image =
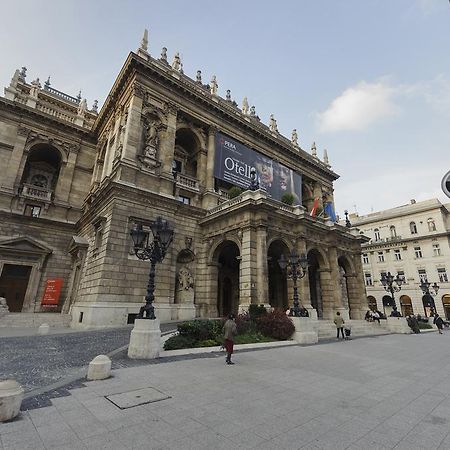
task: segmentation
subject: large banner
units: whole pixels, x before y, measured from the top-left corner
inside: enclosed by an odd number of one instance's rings
[[[250,172],[252,168],[256,168],[258,179],[260,184],[260,188],[267,191],[268,196],[276,200],[281,200],[284,193],[292,193],[294,197],[294,205],[301,204],[301,198],[302,188],[301,175],[294,171],[254,150],[247,147],[235,140],[227,136],[220,133],[216,133],[215,140],[215,155],[214,176],[219,179],[225,181],[242,188],[247,189],[250,183]]]
[[[41,306],[50,306],[55,307],[58,305],[60,296],[63,279],[61,278],[51,278],[47,279],[44,293],[41,302]]]

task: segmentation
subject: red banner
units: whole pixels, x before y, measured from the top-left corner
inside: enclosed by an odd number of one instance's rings
[[[41,303],[41,306],[58,306],[59,300],[63,279],[61,278],[55,278],[53,279],[47,279],[45,289]]]

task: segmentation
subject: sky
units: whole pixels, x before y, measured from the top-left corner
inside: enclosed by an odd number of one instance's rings
[[[162,47],[167,47],[169,63],[176,52],[180,52],[185,74],[194,78],[197,70],[202,70],[203,81],[207,82],[216,74],[221,97],[229,88],[238,105],[246,97],[264,123],[268,123],[270,114],[274,115],[281,133],[289,139],[293,128],[297,129],[300,146],[308,152],[315,141],[320,159],[327,148],[332,169],[341,176],[335,183],[335,210],[342,218],[344,210],[364,214],[436,197],[445,202],[450,202],[441,189],[441,179],[450,169],[450,2],[446,0],[280,0],[276,2],[264,0],[187,1],[47,0],[0,0],[0,10],[8,13],[0,28],[0,87],[7,87],[15,70],[26,65],[28,83],[39,76],[42,84],[50,75],[52,87],[76,96],[80,88],[90,107],[96,98],[101,106],[129,52],[137,50],[145,28],[149,29],[149,53],[158,58]]]

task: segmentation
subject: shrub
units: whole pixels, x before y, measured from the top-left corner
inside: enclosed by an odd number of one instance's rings
[[[232,186],[228,191],[228,195],[230,199],[236,198],[237,197],[243,193],[241,192],[243,192],[241,188],[236,186]]]
[[[272,338],[265,336],[259,332],[253,332],[255,333],[251,333],[242,335],[237,335],[235,338],[234,343],[237,344],[245,344],[254,343],[265,342],[269,342],[273,341],[273,338]]]
[[[294,324],[291,320],[282,309],[274,309],[273,311],[259,318],[257,321],[258,330],[264,335],[280,340],[286,340],[291,337],[295,330]]]
[[[294,202],[294,195],[291,193],[287,192],[283,194],[281,198],[281,202],[288,205],[292,205]]]
[[[220,345],[216,340],[212,339],[208,339],[206,340],[200,341],[196,343],[196,347],[210,347]]]
[[[420,329],[431,329],[434,327],[428,323],[422,322],[418,322],[419,328]]]
[[[186,348],[190,348],[194,347],[195,340],[191,337],[183,335],[175,335],[177,336],[173,336],[167,340],[164,344],[164,350],[173,350]]]
[[[262,305],[250,304],[248,312],[251,320],[255,320],[262,316],[266,315],[267,311],[264,305]]]
[[[214,340],[222,334],[223,320],[192,320],[190,321],[184,322],[178,325],[178,330],[181,336],[189,337],[197,341],[202,341],[210,339]]]
[[[238,314],[235,320],[236,324],[237,330],[238,335],[241,335],[249,333],[256,332],[256,325],[251,316],[248,312]]]

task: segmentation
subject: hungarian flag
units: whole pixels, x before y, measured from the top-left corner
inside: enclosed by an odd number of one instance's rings
[[[311,210],[310,215],[311,217],[315,217],[316,215],[317,210],[319,205],[319,198],[315,198],[313,206]]]

